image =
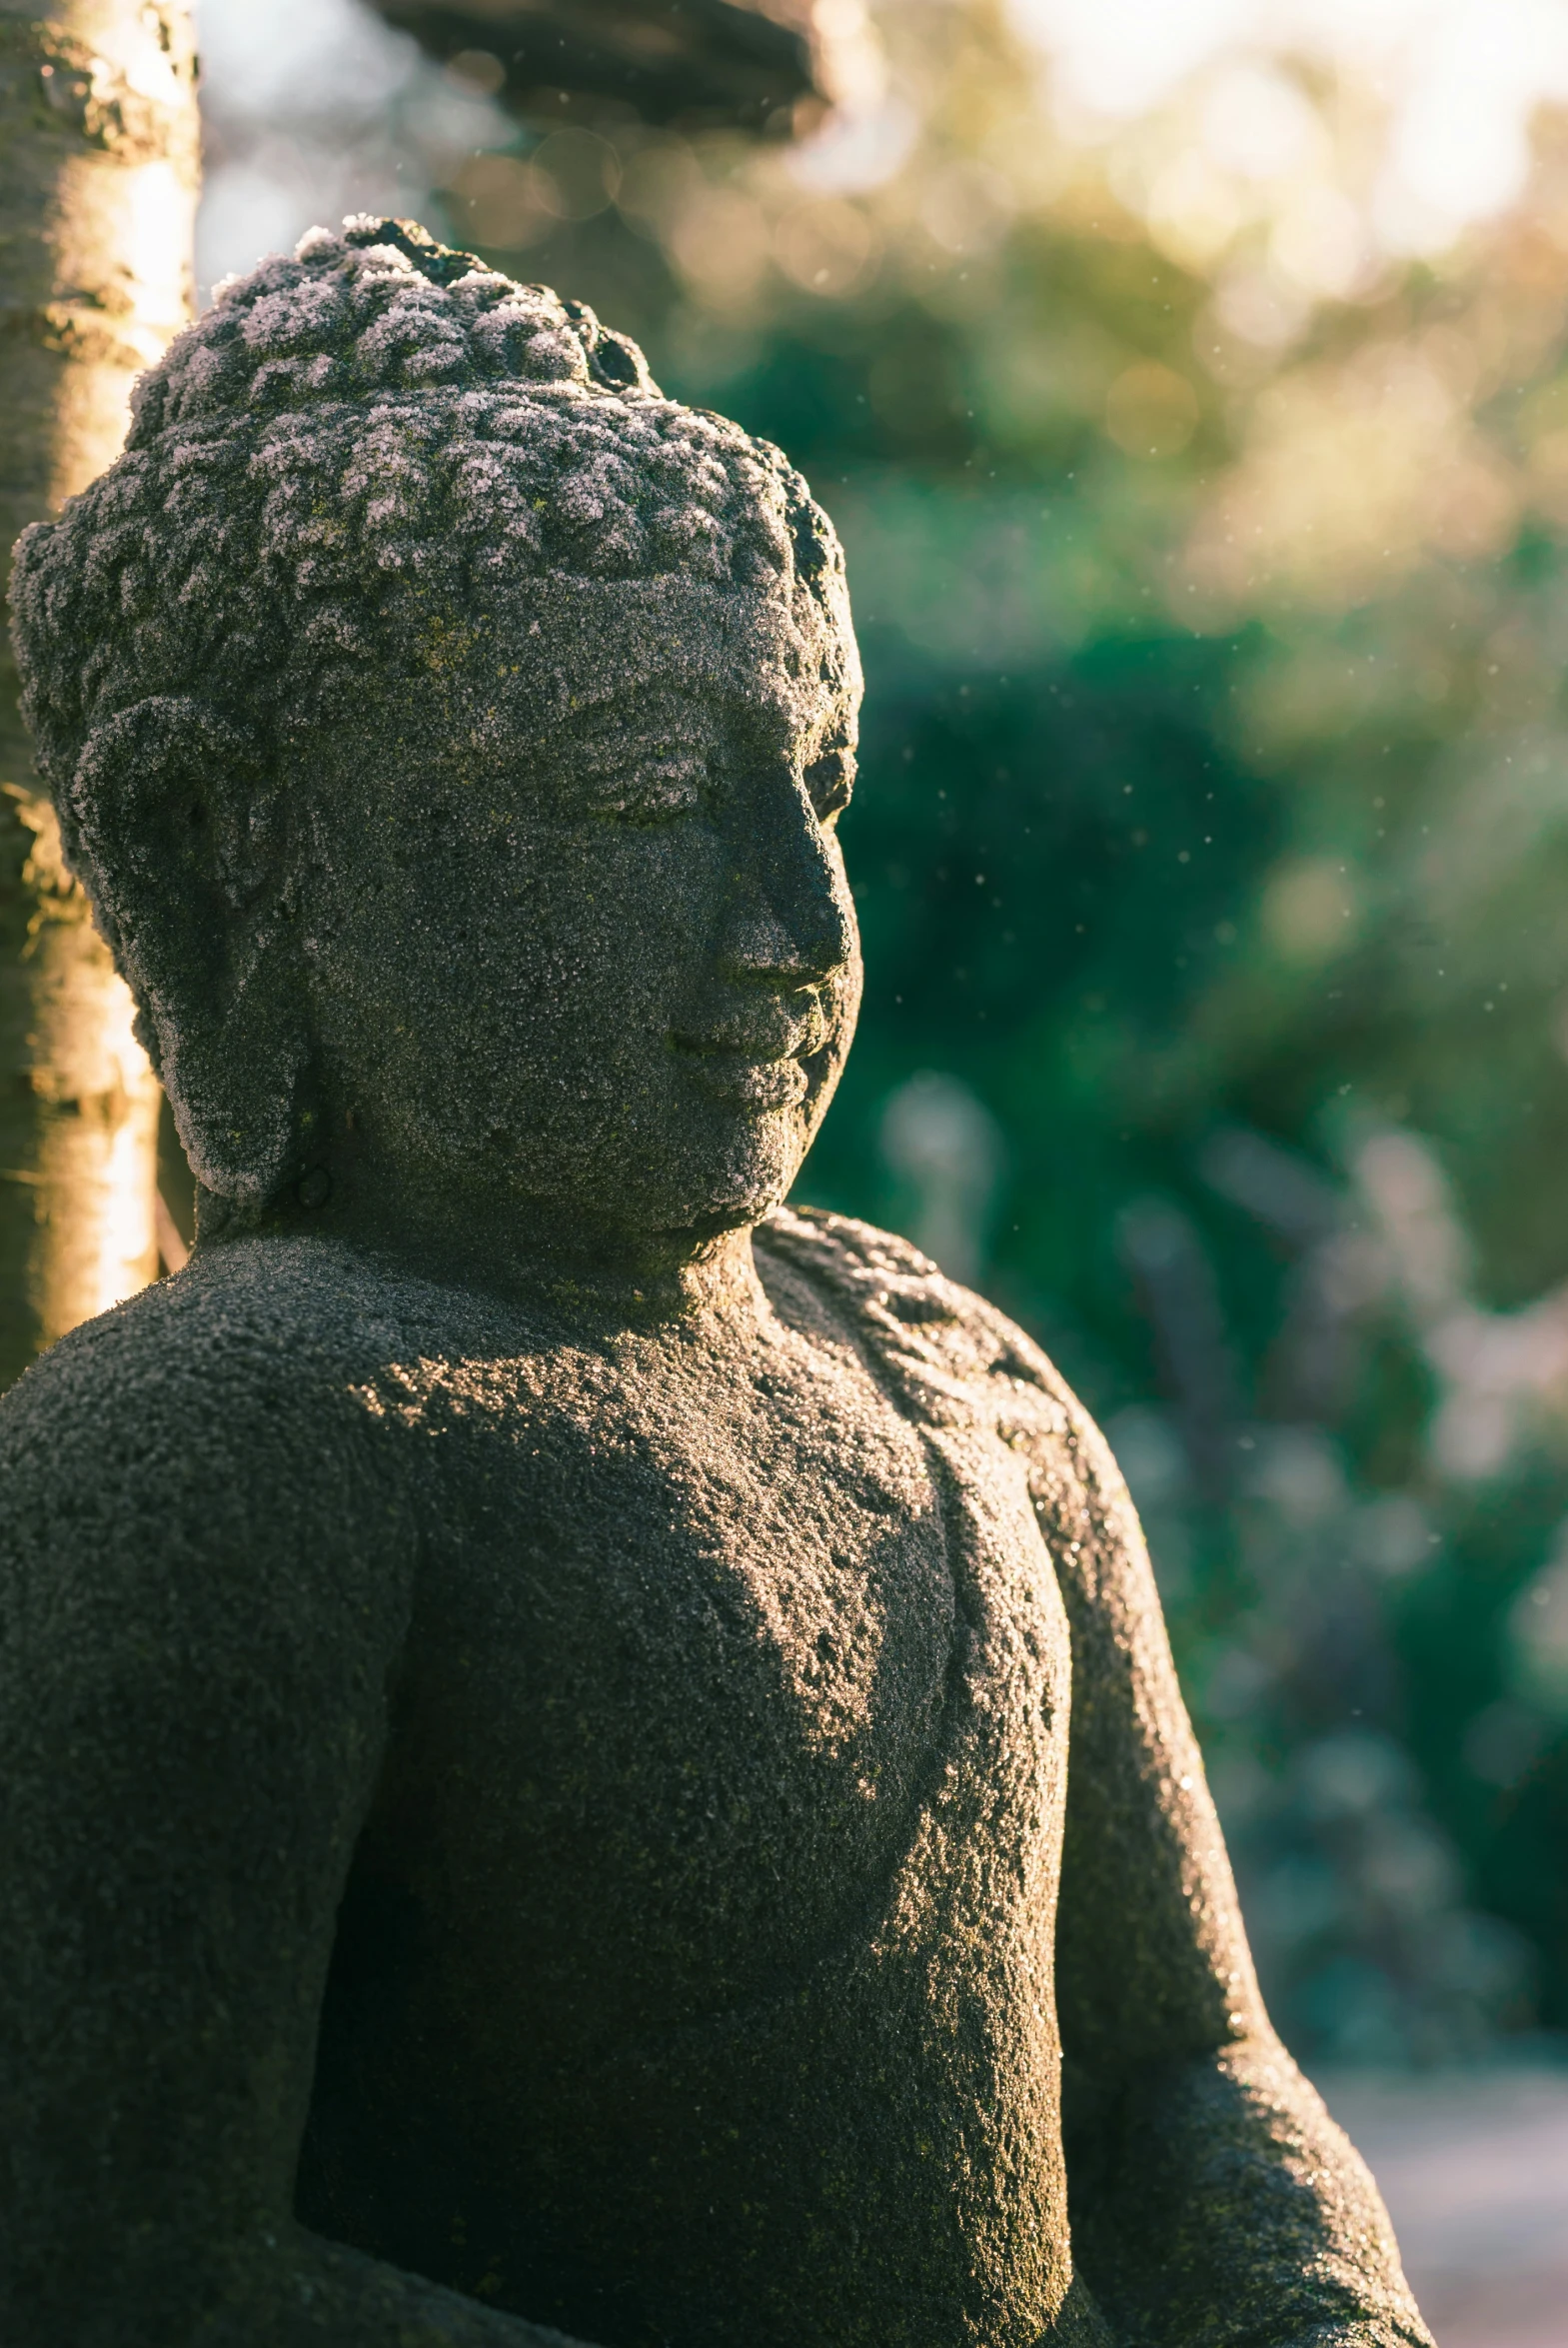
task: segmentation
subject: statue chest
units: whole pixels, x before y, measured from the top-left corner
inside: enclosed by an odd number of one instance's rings
[[[601,2341],[706,2332],[691,2290],[803,2227],[818,2249],[776,2312],[780,2337],[794,2336],[805,2302],[840,2305],[900,2278],[912,2336],[941,2337],[976,2292],[1003,2335],[1037,2336],[1066,2284],[1051,1948],[1063,1802],[1069,1670],[1065,1618],[1016,1453],[984,1426],[918,1428],[850,1360],[706,1397],[590,1375],[564,1408],[426,1406],[410,1434],[436,1446],[443,1499],[396,1716],[392,1763],[345,1913],[394,1881],[405,1954],[373,1998],[381,2101],[395,2076],[429,2147],[460,2111],[465,2204],[516,2290],[502,2300]],[[444,2191],[422,2168],[406,2207],[431,2208]],[[599,2301],[616,2276],[639,2279],[625,2310]]]
[[[896,1413],[855,1364],[785,1361],[764,1375],[695,1390],[584,1368],[548,1409],[526,1394],[449,1415],[438,1437],[441,1500],[400,1714],[388,1822],[441,1869],[443,1908],[471,1934],[499,1925],[514,1978],[522,1937],[531,1986],[587,2037],[665,2023],[744,1998],[866,1922],[949,1766],[954,1699],[976,1670],[999,1729],[1035,1750],[1043,1725],[1065,1709],[1065,1636],[1050,1570],[1010,1455],[956,1459]],[[982,1551],[983,1600],[970,1587]]]

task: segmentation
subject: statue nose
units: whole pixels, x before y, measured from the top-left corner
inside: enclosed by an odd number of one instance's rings
[[[770,907],[759,905],[743,920],[732,923],[725,945],[726,974],[748,982],[795,987],[826,982],[846,961],[837,927],[830,933],[825,923],[806,930],[799,924],[784,924]]]
[[[810,804],[796,783],[787,813],[772,810],[774,820],[751,831],[739,848],[721,954],[727,975],[745,982],[796,987],[828,980],[850,960],[851,947],[847,911],[841,897],[841,885]]]

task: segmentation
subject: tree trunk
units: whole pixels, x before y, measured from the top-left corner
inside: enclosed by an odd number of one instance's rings
[[[130,385],[190,314],[199,142],[190,13],[182,0],[0,0],[0,565],[24,524],[50,514],[112,462],[124,441]],[[159,1089],[131,1031],[131,1002],[90,922],[82,894],[63,869],[53,814],[34,777],[17,707],[17,679],[7,643],[0,651],[0,1385],[14,1377],[40,1347],[144,1284],[157,1271],[156,1165]]]

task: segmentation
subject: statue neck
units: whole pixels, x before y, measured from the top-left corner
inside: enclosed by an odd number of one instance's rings
[[[199,1195],[199,1240],[219,1244],[244,1230],[319,1232],[378,1255],[413,1276],[486,1290],[524,1306],[539,1308],[585,1332],[669,1324],[753,1324],[766,1305],[753,1258],[751,1224],[715,1231],[636,1232],[563,1216],[559,1204],[481,1195],[426,1194],[416,1185],[370,1179],[368,1168],[338,1168],[324,1197],[322,1180],[260,1217],[241,1216],[204,1191]]]

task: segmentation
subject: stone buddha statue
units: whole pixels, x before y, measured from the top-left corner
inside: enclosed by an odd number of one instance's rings
[[[543,288],[518,286],[406,224],[358,218],[231,284],[143,382],[126,454],[19,552],[15,619],[34,732],[70,856],[131,989],[201,1188],[191,1266],[56,1345],[0,1404],[0,2328],[16,2348],[1392,2348],[1427,2342],[1370,2178],[1269,2031],[1132,1507],[1104,1442],[1031,1340],[896,1237],[784,1204],[844,1063],[860,987],[854,921],[834,829],[851,787],[859,674],[834,532],[778,450],[661,395],[635,346]]]

